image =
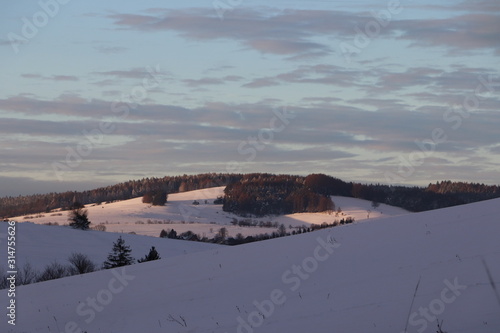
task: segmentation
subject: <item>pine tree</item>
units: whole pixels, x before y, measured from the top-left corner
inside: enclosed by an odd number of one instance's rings
[[[138,260],[138,263],[140,263],[155,260],[161,259],[161,258],[156,250],[154,246],[152,246],[152,247],[147,255],[143,258]]]
[[[121,236],[120,236],[116,242],[113,245],[112,253],[109,254],[107,260],[103,264],[103,269],[107,269],[124,266],[129,265],[134,263],[135,259],[130,255],[131,251],[130,246],[125,245],[125,243]]]
[[[89,229],[89,226],[91,222],[88,220],[88,210],[80,208],[76,208],[72,210],[69,214],[68,220],[70,221],[70,226],[76,229],[87,230]]]

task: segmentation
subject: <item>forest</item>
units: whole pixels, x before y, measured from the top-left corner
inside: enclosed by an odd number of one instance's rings
[[[170,176],[159,178],[152,177],[139,180],[132,180],[114,185],[87,191],[71,191],[60,193],[37,194],[33,195],[12,197],[10,196],[0,198],[0,217],[4,218],[35,213],[45,212],[49,212],[54,209],[61,208],[64,210],[71,209],[73,204],[77,202],[83,204],[113,202],[113,201],[124,200],[143,196],[147,193],[162,191],[166,193],[174,193],[226,185],[239,179],[242,175],[216,174],[211,173],[209,174]]]
[[[84,204],[109,202],[141,197],[148,193],[161,191],[167,194],[220,186],[226,186],[225,197],[221,200],[225,210],[244,215],[281,214],[291,212],[309,212],[331,210],[333,205],[325,197],[332,195],[353,197],[396,206],[415,212],[452,206],[500,197],[500,186],[461,182],[443,181],[423,187],[413,187],[347,182],[325,174],[311,174],[307,176],[287,175],[278,175],[263,173],[241,174],[224,174],[208,173],[196,175],[168,176],[160,178],[153,177],[129,181],[88,191],[75,191],[0,198],[0,217],[4,219],[10,217],[51,211],[57,208],[71,209],[76,202]]]
[[[335,207],[333,203],[328,196],[313,188],[307,186],[303,178],[294,176],[284,175],[254,174],[243,176],[240,181],[229,184],[224,191],[225,195],[223,201],[223,210],[241,215],[249,214],[256,216],[289,214],[293,213],[333,211]]]

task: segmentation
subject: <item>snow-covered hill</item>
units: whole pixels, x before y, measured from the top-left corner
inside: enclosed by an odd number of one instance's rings
[[[235,236],[238,232],[245,236],[273,232],[277,228],[244,227],[234,226],[230,223],[235,220],[249,220],[234,214],[224,212],[221,205],[214,205],[213,201],[219,196],[223,195],[224,186],[180,193],[169,194],[167,206],[153,206],[142,203],[142,198],[138,198],[105,204],[96,205],[92,204],[87,206],[89,218],[93,225],[106,224],[106,231],[119,232],[134,232],[138,234],[154,236],[158,237],[162,229],[174,229],[180,233],[190,230],[198,234],[213,238],[222,224],[227,228],[230,236]],[[359,221],[381,217],[408,214],[407,210],[382,204],[376,209],[371,208],[371,201],[342,197],[332,197],[337,208],[341,208],[342,213],[338,214],[314,213],[302,213],[249,219],[251,220],[283,224],[288,227],[308,226],[312,224],[330,223],[350,216]],[[18,222],[29,221],[39,224],[54,222],[61,224],[67,224],[68,211],[14,217]],[[200,205],[192,205],[195,200]]]
[[[132,250],[131,255],[137,259],[144,257],[152,246],[156,248],[162,258],[170,257],[217,248],[220,245],[206,243],[192,242],[129,234],[121,234],[89,230],[87,231],[76,230],[69,227],[37,225],[32,223],[16,223],[16,258],[18,267],[23,267],[25,263],[30,263],[33,268],[40,269],[55,261],[67,265],[67,258],[74,252],[83,253],[99,266],[103,263],[112,248],[113,244],[120,235],[125,240],[125,244],[130,246]],[[0,223],[0,235],[7,235],[7,223]],[[6,262],[2,256],[0,267],[6,271]],[[4,240],[0,238],[0,242]]]
[[[398,332],[436,332],[436,320],[443,320],[443,330],[449,332],[499,333],[500,329],[500,305],[498,286],[500,282],[500,225],[498,221],[500,199],[456,207],[383,219],[373,223],[356,223],[315,232],[233,247],[226,247],[110,270],[19,287],[16,293],[17,317],[16,326],[7,325],[7,316],[0,323],[1,332],[130,332],[265,333]],[[1,308],[7,307],[7,290],[0,293]]]

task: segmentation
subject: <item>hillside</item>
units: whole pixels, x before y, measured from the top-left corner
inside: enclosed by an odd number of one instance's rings
[[[283,224],[287,227],[308,226],[312,224],[331,223],[335,220],[352,217],[358,222],[367,219],[368,215],[367,211],[371,209],[370,219],[385,216],[393,216],[409,213],[403,209],[382,204],[376,209],[371,208],[371,202],[366,200],[336,196],[332,197],[337,208],[342,208],[342,213],[337,216],[324,213],[301,213],[248,219],[222,210],[222,205],[214,205],[213,201],[218,197],[223,195],[224,187],[213,188],[170,194],[166,206],[153,206],[142,203],[142,198],[137,198],[99,205],[92,204],[86,205],[92,225],[105,224],[107,231],[116,232],[133,232],[140,234],[158,237],[162,229],[174,229],[178,232],[190,231],[212,238],[221,226],[227,227],[230,237],[240,233],[246,236],[273,232],[277,228],[257,227],[246,227],[234,226],[230,223],[235,220],[250,220]],[[67,211],[22,216],[12,218],[20,222],[31,221],[38,224],[49,223],[67,224]],[[193,205],[194,200],[199,201],[200,205]]]
[[[443,328],[446,332],[498,333],[500,326],[500,300],[493,287],[500,284],[500,252],[498,215],[500,200],[496,199],[467,205],[382,219],[374,223],[359,223],[235,247],[227,247],[106,271],[19,287],[17,291],[18,317],[16,327],[7,325],[5,319],[0,324],[1,332],[73,332],[77,331],[134,333],[139,332],[211,332],[314,333],[349,332],[403,332],[409,316],[408,332],[436,332],[436,317],[444,321]],[[0,292],[1,306],[7,306],[6,290]]]
[[[160,238],[129,234],[122,234],[89,230],[85,231],[75,230],[69,227],[37,225],[32,223],[17,223],[16,228],[16,252],[18,266],[22,267],[26,263],[30,263],[34,268],[41,269],[55,261],[67,265],[67,258],[73,252],[83,253],[100,266],[107,256],[117,238],[121,236],[132,249],[132,256],[138,259],[147,254],[151,246],[155,246],[162,258],[177,256],[200,251],[204,251],[220,247],[219,245]],[[5,235],[7,230],[7,223],[0,223],[0,234]],[[2,258],[0,268],[5,269],[6,261]]]

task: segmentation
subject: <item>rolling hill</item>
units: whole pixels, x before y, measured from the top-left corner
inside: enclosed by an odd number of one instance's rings
[[[233,247],[223,247],[126,267],[19,287],[16,291],[16,326],[7,325],[6,316],[0,324],[1,332],[118,332],[122,333],[151,332],[249,333],[364,332],[435,332],[437,320],[443,321],[443,330],[449,333],[465,332],[496,333],[500,330],[500,300],[497,287],[500,283],[499,199],[425,212],[378,219],[375,223],[356,223],[299,235]],[[2,290],[0,296],[3,309],[7,306],[7,290]]]
[[[224,186],[206,189],[169,194],[166,206],[153,206],[142,203],[142,197],[99,205],[93,204],[87,205],[89,218],[93,225],[100,224],[105,224],[107,231],[116,232],[134,232],[138,234],[153,236],[159,236],[162,229],[174,229],[179,233],[190,230],[198,234],[212,238],[221,226],[227,227],[230,237],[240,233],[246,236],[272,232],[277,228],[245,227],[234,226],[230,223],[235,220],[248,220],[268,222],[283,224],[287,227],[308,226],[314,224],[328,223],[348,217],[352,217],[357,221],[367,220],[368,216],[368,210],[372,210],[369,215],[370,220],[382,217],[408,214],[409,212],[403,209],[382,204],[376,209],[372,209],[370,201],[352,198],[332,196],[332,201],[343,211],[339,215],[322,213],[300,213],[278,216],[271,216],[259,218],[245,218],[222,210],[222,205],[214,205],[213,201],[219,196],[223,196]],[[17,221],[31,221],[38,224],[50,223],[67,224],[68,211],[56,211],[50,213],[34,214],[12,218]],[[198,201],[200,205],[193,205],[193,201]]]

